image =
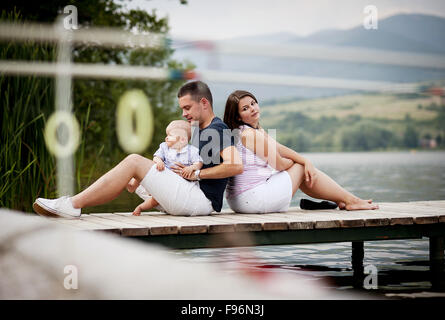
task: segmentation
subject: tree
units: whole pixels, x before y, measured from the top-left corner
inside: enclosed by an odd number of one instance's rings
[[[92,108],[88,125],[89,133],[86,137],[86,154],[93,153],[98,147],[98,141],[104,145],[105,166],[109,166],[124,155],[117,142],[115,128],[115,107],[120,96],[127,90],[133,88],[142,89],[148,97],[152,105],[156,121],[152,146],[147,151],[147,155],[151,155],[162,140],[167,123],[175,118],[179,118],[180,114],[176,104],[176,92],[185,81],[142,81],[75,79],[73,83],[73,105],[76,116],[80,122],[84,121],[88,108]],[[35,2],[18,1],[5,5],[11,9],[15,7],[19,9],[25,21],[54,22],[66,5],[73,5],[77,6],[79,28],[99,27],[117,27],[122,29],[167,34],[169,29],[167,18],[158,18],[155,11],[149,13],[142,10],[126,10],[125,1],[102,0],[96,1],[81,0],[81,1],[48,0]],[[167,67],[182,70],[193,69],[193,65],[186,65],[171,59],[173,49],[166,47],[156,50],[151,49],[101,48],[89,46],[76,46],[73,51],[74,62],[93,63],[142,65],[146,66]]]
[[[403,138],[403,140],[405,147],[410,148],[414,148],[418,147],[419,139],[419,135],[417,131],[412,125],[408,125],[405,130]]]
[[[176,104],[176,94],[178,89],[184,82],[183,80],[169,81],[139,81],[77,79],[73,80],[73,111],[84,129],[84,153],[87,157],[83,169],[88,170],[99,149],[103,147],[104,151],[101,157],[103,164],[102,171],[96,171],[93,175],[98,176],[125,155],[118,145],[115,128],[115,108],[119,98],[126,90],[133,88],[142,89],[150,100],[155,115],[155,127],[153,141],[146,154],[150,156],[163,139],[167,123],[181,116]],[[116,27],[126,30],[133,30],[167,34],[169,29],[167,18],[158,18],[155,11],[150,13],[140,10],[126,10],[124,2],[110,0],[86,1],[48,0],[29,2],[19,0],[2,4],[2,20],[16,20],[21,16],[19,21],[24,21],[53,23],[66,5],[75,5],[78,10],[78,22],[80,28],[100,27]],[[43,122],[54,109],[54,80],[40,77],[2,77],[0,83],[2,87],[2,101],[7,97],[21,97],[39,101],[32,105],[39,105],[36,116],[25,121],[27,130],[33,134],[20,136],[19,156],[23,159],[25,165],[22,169],[38,173],[43,168],[29,159],[37,159],[37,146],[44,146],[42,128],[32,126],[38,122]],[[171,58],[173,50],[167,46],[158,50],[142,49],[117,49],[77,46],[73,50],[73,62],[91,63],[144,65],[185,70],[193,69],[193,65],[186,65]],[[55,59],[54,46],[29,43],[26,45],[37,50],[18,50],[23,44],[6,43],[3,47],[5,59],[18,59],[17,52],[29,52],[27,56],[19,56],[24,60],[45,60],[50,61]],[[48,175],[39,177],[40,183],[27,192],[33,198],[43,193],[47,185],[53,184],[54,177],[50,174],[52,165],[48,164]],[[20,193],[17,197],[16,205],[7,205],[8,207],[29,211],[32,201],[20,199]],[[24,177],[24,171],[17,171],[17,167],[2,167],[2,178],[4,172],[10,173],[13,180],[17,181],[17,175]],[[24,90],[21,84],[26,79],[32,79],[37,84],[27,87],[43,89]],[[19,183],[26,186],[32,182],[25,179]],[[9,99],[15,106],[19,106],[18,100]],[[32,139],[39,142],[35,148]],[[27,203],[26,207],[20,207],[21,203]],[[78,188],[83,190],[83,185],[79,183]],[[35,51],[37,55],[28,55]],[[16,120],[25,120],[25,114],[21,119]],[[75,157],[80,157],[78,151]],[[12,130],[18,129],[11,126]],[[8,88],[7,92],[3,88]]]
[[[341,138],[341,142],[343,150],[356,151],[367,151],[377,149],[383,149],[389,147],[393,142],[394,138],[393,133],[387,130],[372,124],[361,124],[344,131]]]

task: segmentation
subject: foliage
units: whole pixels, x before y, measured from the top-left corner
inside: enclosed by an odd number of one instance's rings
[[[0,206],[29,211],[35,194],[39,194],[43,196],[53,196],[55,191],[54,164],[54,159],[47,151],[43,139],[43,131],[46,119],[52,111],[54,102],[54,79],[31,77],[15,77],[1,75],[0,80],[1,105],[0,109],[1,125],[0,173],[1,179]],[[14,59],[51,60],[55,54],[54,50],[50,46],[33,44],[28,42],[21,46],[16,46],[9,44],[0,44],[0,60],[14,57]],[[20,15],[16,12],[8,13],[2,12],[1,18],[18,21]]]
[[[408,125],[405,130],[403,138],[404,146],[408,148],[414,148],[418,147],[419,141],[419,135],[417,131],[412,125]]]
[[[366,151],[378,149],[384,149],[389,147],[391,143],[394,138],[392,133],[385,129],[379,127],[373,124],[360,124],[348,129],[343,132],[341,141],[343,149],[349,151]]]
[[[25,211],[31,211],[32,201],[38,196],[55,197],[55,162],[46,149],[43,138],[43,130],[46,120],[54,110],[54,79],[39,77],[12,77],[0,76],[1,98],[1,119],[2,123],[1,136],[2,141],[1,162],[2,189],[0,191],[0,205]],[[115,129],[115,109],[120,96],[127,90],[134,88],[142,89],[150,100],[155,118],[155,127],[153,141],[145,155],[151,155],[163,139],[166,125],[172,120],[180,117],[179,109],[176,105],[176,92],[185,81],[153,81],[73,79],[73,107],[75,115],[81,125],[82,141],[76,155],[77,170],[76,174],[78,191],[82,189],[94,178],[100,175],[125,156],[117,141]],[[127,10],[121,1],[104,0],[96,1],[73,1],[47,0],[36,2],[17,1],[5,4],[1,19],[11,21],[35,21],[53,23],[66,5],[73,4],[77,7],[79,28],[87,28],[95,26],[116,27],[126,30],[167,34],[169,28],[167,18],[157,18],[155,11],[150,13],[140,10]],[[78,46],[73,49],[73,62],[92,63],[142,65],[187,70],[192,69],[194,65],[186,65],[171,59],[172,49],[167,46],[158,50],[142,49],[101,48],[89,46]],[[11,43],[1,44],[0,59],[44,61],[55,61],[56,53],[54,46],[28,42],[24,45]]]
[[[402,95],[379,95],[375,94],[371,100],[366,97],[348,96],[309,100],[265,107],[262,113],[262,124],[267,129],[277,128],[278,141],[293,147],[298,151],[320,152],[343,151],[392,150],[398,149],[427,148],[429,144],[421,141],[421,137],[425,139],[435,139],[439,148],[445,147],[445,107],[433,102],[431,98],[424,96],[420,98],[418,94]]]

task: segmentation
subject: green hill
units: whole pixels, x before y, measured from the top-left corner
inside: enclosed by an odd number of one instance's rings
[[[301,152],[306,151],[356,151],[413,148],[420,147],[422,139],[435,139],[441,145],[445,136],[445,106],[440,106],[442,102],[435,97],[418,94],[395,95],[391,94],[357,94],[351,95],[281,103],[262,106],[261,125],[268,129],[277,129],[277,137],[279,141]]]

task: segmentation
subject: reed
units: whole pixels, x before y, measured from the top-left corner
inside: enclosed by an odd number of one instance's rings
[[[43,197],[52,198],[57,196],[56,187],[56,159],[48,151],[45,143],[43,134],[47,119],[55,109],[55,80],[51,78],[28,76],[12,76],[0,75],[0,116],[1,126],[0,133],[1,137],[0,160],[0,206],[32,213],[32,204],[36,197]],[[0,43],[0,60],[11,60],[54,61],[57,52],[53,46],[29,42],[20,44],[8,43]],[[90,107],[88,107],[86,116],[81,118],[81,144],[75,155],[77,187],[79,191],[85,184],[89,184],[98,159],[103,149],[103,144],[98,148],[98,152],[87,160],[85,156],[85,136],[88,132]],[[7,13],[3,11],[0,19],[19,22],[21,17],[18,12]]]

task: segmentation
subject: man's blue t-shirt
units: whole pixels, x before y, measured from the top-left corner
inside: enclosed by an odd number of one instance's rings
[[[221,164],[223,161],[219,153],[226,148],[234,145],[230,129],[228,127],[219,117],[214,117],[210,125],[203,129],[199,129],[199,136],[196,134],[198,130],[194,130],[192,137],[192,144],[197,147],[198,143],[199,138],[199,147],[200,155],[203,160],[203,165],[202,169],[209,168]],[[204,179],[198,182],[201,189],[207,198],[211,201],[213,209],[217,212],[220,212],[223,204],[223,195],[229,178],[222,178],[220,179]]]

